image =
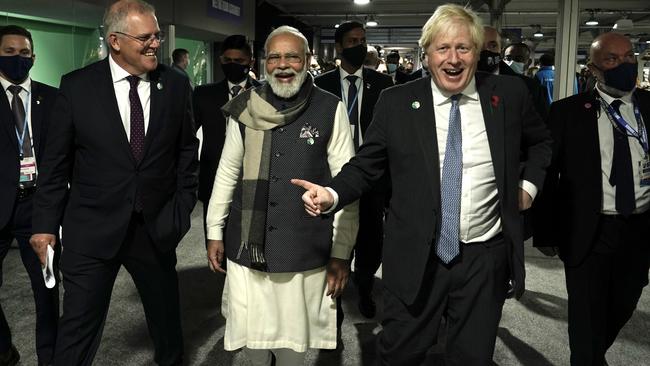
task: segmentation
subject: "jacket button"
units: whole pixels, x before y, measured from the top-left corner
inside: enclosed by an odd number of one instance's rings
[[[282,133],[286,130],[285,129],[281,127],[281,128],[278,129],[279,134],[280,133]]]
[[[268,231],[273,231],[277,229],[277,228],[273,226],[269,226],[268,229]]]
[[[276,176],[272,175],[270,178],[271,182],[276,182],[280,179]]]
[[[269,202],[269,204],[271,207],[275,207],[279,204],[277,202],[271,201],[273,202]]]
[[[275,155],[275,157],[280,157],[282,155],[281,152],[276,152]]]

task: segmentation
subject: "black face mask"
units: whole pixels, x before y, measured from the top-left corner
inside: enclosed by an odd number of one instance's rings
[[[248,65],[243,65],[236,63],[226,63],[221,65],[225,75],[226,79],[232,83],[238,83],[245,79],[248,75],[250,68]]]
[[[632,91],[636,85],[638,73],[638,64],[625,62],[612,69],[606,70],[602,70],[597,67],[603,74],[604,80],[604,84],[609,87],[625,92]]]
[[[353,47],[348,48],[344,48],[342,52],[342,56],[352,67],[357,68],[361,67],[366,56],[367,52],[367,46],[364,44],[360,44]]]
[[[499,66],[500,60],[501,62],[501,57],[499,53],[494,52],[486,50],[481,51],[480,56],[477,67],[478,70],[490,73],[493,73]]]
[[[25,80],[29,73],[29,72],[33,65],[33,57],[25,57],[18,55],[12,56],[0,56],[0,71],[11,81],[15,83],[19,83]]]

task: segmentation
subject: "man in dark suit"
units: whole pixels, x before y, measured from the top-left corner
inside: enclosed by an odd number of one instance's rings
[[[341,67],[316,77],[315,84],[321,88],[341,98],[348,112],[355,148],[362,143],[367,129],[372,120],[374,108],[381,91],[393,85],[391,77],[362,66],[367,50],[364,26],[360,22],[350,21],[340,24],[335,33],[335,45],[337,52],[341,56]],[[360,204],[359,230],[354,251],[355,264],[354,269],[354,278],[359,294],[359,311],[367,318],[375,317],[376,307],[372,295],[374,276],[381,263],[381,254],[383,243],[383,217],[386,197],[389,187],[386,175],[379,187],[361,197]]]
[[[226,131],[226,120],[220,108],[234,97],[245,90],[260,84],[249,76],[249,72],[254,62],[251,48],[244,35],[231,35],[224,40],[221,46],[220,64],[225,75],[224,79],[218,83],[199,86],[195,89],[193,96],[193,106],[196,129],[202,127],[203,139],[200,158],[200,166],[198,198],[203,203],[204,233],[206,229],[205,222],[208,202],[211,196],[214,180],[224,143]]]
[[[47,246],[53,246],[56,233],[62,225],[64,248],[60,263],[65,291],[54,360],[55,365],[91,365],[99,344],[115,278],[122,264],[130,274],[140,295],[155,350],[154,361],[161,365],[178,365],[182,363],[183,344],[180,320],[175,248],[190,226],[190,214],[196,201],[198,141],[195,136],[191,112],[190,88],[185,78],[158,62],[156,55],[162,39],[153,7],[141,0],[122,0],[113,4],[105,14],[104,27],[110,52],[108,58],[63,76],[54,109],[45,157],[41,165],[34,205],[32,246],[43,263]]]
[[[568,296],[568,328],[572,365],[604,365],[606,350],[613,344],[620,330],[632,315],[643,289],[648,283],[650,248],[648,241],[650,234],[650,164],[648,160],[647,123],[650,119],[650,92],[636,89],[637,65],[632,44],[626,36],[616,33],[604,33],[596,38],[591,46],[589,68],[598,80],[596,89],[552,103],[549,122],[553,140],[553,156],[542,194],[536,204],[534,242],[535,246],[556,246],[564,263]]]
[[[32,233],[32,198],[36,188],[36,177],[42,159],[51,110],[56,96],[56,89],[31,79],[29,73],[35,59],[32,37],[30,32],[19,26],[9,25],[0,28],[0,81],[4,95],[0,97],[0,120],[2,125],[0,135],[0,206],[0,287],[2,283],[2,262],[7,254],[13,239],[17,241],[24,266],[28,273],[34,295],[36,311],[36,353],[39,365],[49,364],[53,358],[58,316],[58,286],[48,289],[44,281],[39,260],[29,245],[29,239]],[[20,357],[12,342],[11,331],[0,305],[0,365],[4,366],[17,364]]]
[[[519,211],[530,207],[537,190],[542,184],[551,153],[549,135],[542,120],[535,111],[524,84],[516,78],[474,72],[483,42],[483,29],[479,16],[459,5],[440,5],[424,26],[420,44],[426,51],[432,79],[423,79],[386,90],[379,99],[374,119],[357,154],[325,188],[300,180],[293,182],[309,190],[302,196],[307,210],[312,216],[335,209],[356,199],[371,187],[385,171],[390,171],[392,196],[387,217],[383,258],[384,316],[379,342],[381,365],[421,365],[429,348],[435,344],[442,316],[447,318],[445,365],[487,365],[491,363],[502,307],[510,289],[517,298],[524,290],[523,236]],[[520,170],[520,150],[527,151],[527,159]]]

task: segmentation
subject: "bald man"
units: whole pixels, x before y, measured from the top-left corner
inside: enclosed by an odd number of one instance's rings
[[[598,80],[594,90],[554,102],[551,107],[549,124],[554,142],[552,163],[536,207],[534,241],[536,246],[558,246],[560,257],[564,262],[568,295],[568,327],[572,365],[606,365],[605,355],[621,329],[632,315],[643,289],[648,283],[650,248],[647,241],[650,234],[650,163],[648,157],[648,138],[643,121],[650,121],[650,92],[636,89],[637,65],[631,42],[625,36],[615,33],[604,33],[591,44],[589,68]]]

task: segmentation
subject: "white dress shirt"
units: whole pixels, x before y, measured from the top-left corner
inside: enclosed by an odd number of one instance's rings
[[[233,97],[232,93],[232,89],[235,85],[239,85],[242,89],[239,92],[240,95],[246,88],[247,78],[246,78],[241,82],[236,84],[229,81],[227,81],[228,89],[228,100],[231,100]]]
[[[109,57],[109,62],[115,95],[119,111],[126,134],[128,140],[130,141],[130,102],[129,98],[130,84],[126,78],[131,75],[114,61],[111,55]],[[142,79],[138,84],[138,93],[144,114],[144,121],[145,135],[148,130],[150,112],[150,99],[151,95],[147,72],[138,76]]]
[[[346,71],[341,67],[339,67],[340,73],[341,95],[341,99],[346,108],[346,112],[350,107],[349,103],[352,103],[352,101],[348,99],[348,91],[351,83],[345,78],[349,75],[354,75],[358,77],[356,81],[357,93],[357,107],[358,119],[359,123],[355,126],[355,130],[353,132],[352,130],[353,136],[358,135],[359,146],[363,143],[363,137],[361,133],[361,109],[363,94],[364,87],[363,78],[363,69],[362,67],[357,70],[352,74],[351,74]]]
[[[613,125],[602,106],[598,120],[598,130],[600,146],[603,200],[602,201],[602,214],[617,215],[618,213],[615,206],[615,188],[609,183],[613,160],[613,148],[614,144]],[[644,213],[650,206],[650,187],[640,185],[640,167],[643,162],[645,153],[641,145],[637,139],[629,136],[628,140],[630,149],[634,182],[634,187],[636,203],[636,208],[632,213]],[[620,98],[614,98],[605,93],[596,86],[596,89],[605,102],[609,104],[616,99],[620,99],[623,103],[620,107],[620,112],[624,120],[632,127],[638,131],[638,125],[634,114],[632,96],[632,92]]]
[[[469,84],[463,91],[459,103],[461,119],[463,164],[461,198],[459,240],[465,243],[488,241],[502,231],[497,188],[493,164],[479,96],[474,77]],[[431,84],[436,125],[436,131],[439,154],[440,170],[441,176],[445,155],[452,94],[442,92],[432,79]],[[537,188],[532,183],[522,180],[519,185],[534,198],[537,192]]]

